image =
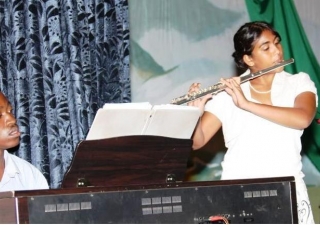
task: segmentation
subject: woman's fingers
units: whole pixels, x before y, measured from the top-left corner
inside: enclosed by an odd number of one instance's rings
[[[233,91],[234,91],[235,88],[239,90],[240,90],[240,78],[238,77],[233,77],[231,78],[226,79],[222,78],[221,77],[220,82],[226,86],[226,88],[228,88]]]
[[[188,93],[189,94],[190,94],[199,90],[200,86],[200,83],[193,83],[190,87]]]

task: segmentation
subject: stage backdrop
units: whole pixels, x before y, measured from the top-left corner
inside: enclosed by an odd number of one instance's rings
[[[249,13],[249,8],[245,0],[158,0],[129,0],[130,24],[130,57],[131,63],[130,70],[133,102],[143,102],[147,101],[153,104],[167,104],[174,98],[185,94],[192,82],[201,82],[203,88],[217,83],[221,77],[225,78],[236,75],[231,55],[233,51],[233,35],[242,24],[251,20],[253,15]],[[217,139],[208,144],[202,151],[194,151],[191,157],[188,173],[188,180],[215,180],[220,179],[221,168],[220,163],[223,157],[225,149],[221,134]],[[296,0],[291,2],[297,9],[297,18],[302,24],[307,35],[307,39],[316,57],[320,60],[320,46],[315,43],[319,43],[320,31],[320,20],[316,9],[320,7],[320,1],[315,0],[303,1]],[[313,155],[303,155],[304,170],[307,184],[312,185],[320,185],[320,175],[318,170],[320,161],[317,162],[319,155],[318,149],[313,149]],[[277,12],[278,19],[283,20],[282,14]],[[261,1],[257,2],[268,4],[273,1]],[[320,69],[316,61],[316,70]]]

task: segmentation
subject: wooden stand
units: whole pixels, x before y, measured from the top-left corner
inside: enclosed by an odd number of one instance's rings
[[[175,182],[184,180],[187,167],[187,162],[192,150],[192,140],[188,139],[178,139],[155,136],[127,136],[107,139],[83,141],[79,143],[69,170],[64,177],[62,184],[62,188],[109,186],[126,186],[134,184],[163,184],[169,182]]]

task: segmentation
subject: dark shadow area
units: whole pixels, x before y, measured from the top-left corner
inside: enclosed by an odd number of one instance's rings
[[[193,181],[197,175],[198,175],[205,170],[210,163],[217,155],[221,153],[225,153],[227,149],[225,146],[222,129],[220,129],[214,137],[202,148],[201,149],[192,151],[188,160],[186,176],[185,180],[188,181]]]

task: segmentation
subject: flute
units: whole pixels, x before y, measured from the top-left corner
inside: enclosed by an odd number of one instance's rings
[[[208,94],[216,94],[222,91],[227,87],[220,82],[216,84],[200,90],[191,94],[189,94],[175,98],[171,101],[171,104],[180,105],[184,104],[199,98]],[[245,75],[240,77],[240,83],[244,83],[245,82],[263,75],[272,71],[280,67],[288,65],[294,62],[294,58],[290,58],[292,59],[285,60],[275,65],[259,71]]]

